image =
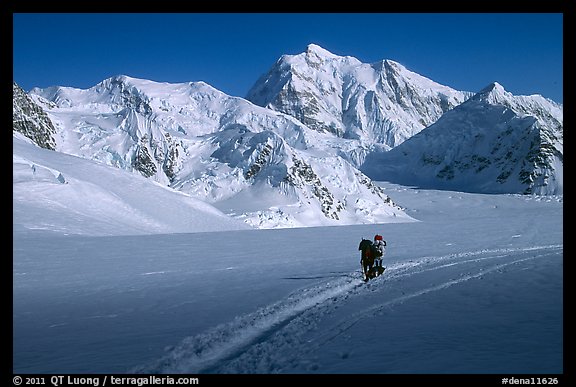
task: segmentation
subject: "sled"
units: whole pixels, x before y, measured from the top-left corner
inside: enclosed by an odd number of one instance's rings
[[[367,278],[364,280],[367,281],[373,279],[381,275],[382,275],[385,270],[385,267],[378,266],[374,266],[369,270],[367,274]]]

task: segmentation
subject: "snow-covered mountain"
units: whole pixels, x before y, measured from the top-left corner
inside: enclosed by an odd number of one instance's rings
[[[525,96],[514,96],[497,83],[493,83],[456,108],[446,113],[435,123],[387,153],[373,153],[367,159],[362,170],[373,178],[426,187],[438,187],[462,191],[492,193],[563,194],[563,106],[539,95]]]
[[[229,96],[202,82],[173,84],[161,83],[116,75],[87,90],[64,87],[34,89],[29,93],[35,103],[44,109],[56,128],[55,143],[58,151],[98,161],[137,173],[205,201],[253,226],[262,227],[287,227],[404,221],[411,220],[384,192],[353,166],[330,150],[332,135],[311,130],[293,117],[255,105],[241,98]]]
[[[65,87],[35,88],[28,95],[14,83],[13,88],[14,131],[23,134],[42,147],[96,161],[135,173],[212,205],[227,214],[255,227],[268,228],[413,221],[370,179],[465,191],[557,194],[563,192],[563,129],[562,106],[540,96],[513,96],[496,83],[474,95],[438,84],[390,60],[366,64],[352,57],[337,56],[315,45],[309,45],[304,54],[283,56],[249,91],[248,100],[227,95],[202,82],[170,84],[119,76],[107,79],[87,90]]]
[[[247,98],[256,104],[285,113],[297,118],[311,128],[323,132],[327,132],[342,138],[362,140],[368,148],[376,144],[387,150],[396,146],[433,123],[444,113],[466,100],[472,93],[460,91],[439,84],[407,69],[399,63],[389,60],[368,64],[349,56],[339,56],[311,43],[305,52],[297,55],[283,55],[272,67],[267,74],[260,78],[248,93]],[[360,165],[364,159],[350,159]]]
[[[562,106],[540,96],[513,96],[496,83],[476,94],[455,90],[410,71],[397,62],[386,60],[370,64],[362,63],[355,58],[335,55],[312,43],[303,54],[282,56],[266,74],[249,91],[247,98],[257,104],[294,116],[311,128],[341,139],[352,139],[348,142],[334,140],[335,145],[344,147],[345,151],[335,152],[348,160],[373,179],[378,180],[386,179],[404,183],[477,192],[501,192],[553,194],[562,192],[562,129],[563,125]],[[429,126],[425,135],[416,135]],[[452,110],[462,104],[456,113]],[[510,122],[512,114],[516,119]]]
[[[100,236],[105,235],[128,235],[170,233],[181,233],[251,229],[248,225],[227,216],[211,205],[137,175],[90,160],[41,148],[19,133],[15,133],[13,140],[13,220],[14,232],[22,232],[26,230],[45,230],[63,234]]]

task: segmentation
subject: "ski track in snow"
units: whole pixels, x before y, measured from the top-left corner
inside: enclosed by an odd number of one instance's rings
[[[525,261],[544,258],[562,251],[563,244],[517,248],[488,249],[437,256],[428,256],[388,265],[383,277],[364,283],[360,271],[352,272],[335,280],[325,281],[293,293],[285,299],[260,309],[253,313],[238,317],[229,323],[219,325],[204,333],[186,338],[178,345],[167,349],[166,355],[151,363],[136,367],[128,372],[135,373],[280,373],[298,362],[297,357],[303,350],[308,353],[316,350],[345,332],[361,320],[371,317],[392,306],[429,293],[442,290]],[[307,333],[319,328],[318,321],[352,296],[365,294],[389,286],[400,287],[409,284],[410,290],[387,298],[385,292],[382,301],[348,316],[331,327],[324,327],[310,339],[303,338]],[[406,281],[410,277],[423,273],[461,267],[465,270],[450,275],[448,280],[435,284]]]

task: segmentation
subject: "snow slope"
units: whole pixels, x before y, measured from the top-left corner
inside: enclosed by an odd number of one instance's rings
[[[88,235],[120,235],[234,230],[250,228],[243,223],[232,219],[210,205],[177,191],[160,185],[152,181],[103,164],[62,153],[39,148],[25,137],[15,132],[13,140],[13,226],[16,233],[28,230],[47,230],[58,233]]]
[[[93,373],[150,372],[171,373],[467,373],[546,374],[563,373],[563,196],[489,195],[415,189],[387,183],[383,184],[418,222],[375,225],[135,236],[56,235],[38,232],[14,232],[13,287],[13,365],[15,373]],[[358,243],[362,237],[370,237],[380,232],[388,243],[384,276],[365,285],[360,279]]]
[[[440,188],[461,191],[491,193],[561,194],[563,190],[563,110],[562,106],[540,96],[514,96],[497,83],[493,83],[460,105],[445,114],[435,123],[388,152],[370,154],[361,169],[373,179],[431,188]]]

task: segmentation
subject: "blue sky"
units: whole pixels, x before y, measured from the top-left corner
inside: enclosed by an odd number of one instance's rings
[[[437,82],[459,90],[478,91],[495,80],[514,94],[541,94],[558,102],[563,102],[563,15],[558,13],[410,13],[406,14],[322,13],[303,14],[275,13],[170,14],[166,13],[118,14],[13,14],[13,79],[24,89],[57,85],[88,88],[109,77],[120,74],[164,82],[204,81],[228,94],[243,97],[258,78],[265,73],[282,54],[297,54],[304,51],[308,43],[315,43],[336,54],[353,56],[364,62],[374,62],[384,59],[395,60],[410,69]]]

